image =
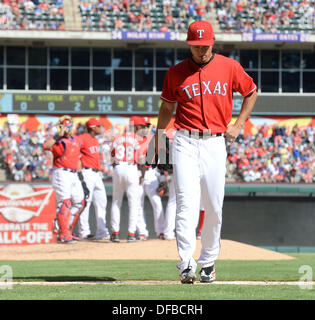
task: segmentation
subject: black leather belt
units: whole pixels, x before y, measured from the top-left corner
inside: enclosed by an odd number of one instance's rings
[[[94,171],[95,172],[99,172],[99,170],[93,168],[87,167],[83,167],[84,169],[88,169]]]
[[[217,137],[222,136],[225,134],[223,133],[210,133],[204,132],[192,131],[188,131],[189,138],[190,137],[198,138],[200,139],[210,137]],[[185,134],[185,131],[184,132]]]
[[[74,173],[78,172],[77,171],[77,170],[65,168],[62,168],[62,170]]]

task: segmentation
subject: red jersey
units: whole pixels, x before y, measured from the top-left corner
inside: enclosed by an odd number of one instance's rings
[[[140,137],[139,144],[139,149],[137,155],[138,158],[140,163],[143,164],[145,163],[146,154],[147,154],[148,147],[153,136],[154,135],[150,134],[149,135],[144,137]]]
[[[92,168],[98,170],[102,169],[101,168],[100,163],[100,156],[99,149],[100,151],[99,143],[98,139],[95,137],[93,138],[89,133],[85,133],[78,136],[81,142],[81,149],[82,157],[81,155],[82,166],[86,168]]]
[[[206,65],[202,68],[190,58],[187,59],[169,69],[165,78],[161,99],[170,103],[177,103],[175,119],[174,125],[176,129],[197,130],[201,131],[208,130],[212,133],[222,133],[226,131],[227,126],[230,122],[232,117],[233,101],[233,91],[238,91],[244,98],[257,89],[251,77],[245,72],[243,68],[237,61],[215,53],[213,59]]]
[[[79,161],[81,157],[80,146],[80,141],[77,136],[72,135],[68,138],[63,138],[58,141],[49,149],[43,148],[52,152],[53,154],[53,168],[64,168],[73,170],[77,170],[78,168]]]
[[[115,164],[116,163],[120,162],[138,163],[137,155],[137,151],[139,148],[139,140],[141,140],[141,138],[135,134],[131,132],[126,132],[123,134],[118,136],[113,140],[111,148],[111,154],[114,159]]]

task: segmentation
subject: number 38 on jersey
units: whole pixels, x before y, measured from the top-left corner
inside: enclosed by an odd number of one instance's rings
[[[111,149],[111,154],[113,158],[114,162],[126,162],[133,163],[137,162],[137,150],[139,150],[139,141],[138,136],[130,132],[127,132],[115,138],[113,141]]]

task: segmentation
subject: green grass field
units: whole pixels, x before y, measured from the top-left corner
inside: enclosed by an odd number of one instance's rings
[[[142,281],[146,280],[175,281],[179,280],[178,273],[176,266],[177,261],[134,261],[66,260],[55,261],[0,261],[0,266],[7,265],[11,267],[13,272],[13,284],[12,289],[0,289],[0,300],[182,300],[267,300],[315,300],[315,286],[310,289],[302,289],[297,285],[246,285],[224,284],[208,284],[182,285],[179,281],[173,284],[100,284],[34,285],[22,285],[14,282],[62,282],[89,281],[93,282],[104,281],[129,281],[133,280]],[[315,265],[315,254],[292,254],[296,259],[292,260],[270,261],[239,261],[217,260],[216,266],[217,281],[299,281],[304,274],[299,273],[300,266],[307,265],[314,269]]]

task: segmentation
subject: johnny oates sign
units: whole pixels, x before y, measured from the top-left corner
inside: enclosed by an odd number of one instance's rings
[[[11,184],[4,186],[0,186],[0,245],[19,245],[42,244],[54,242],[56,241],[53,231],[53,221],[55,217],[56,209],[56,202],[55,193],[51,186],[38,186],[34,187],[27,184]]]

